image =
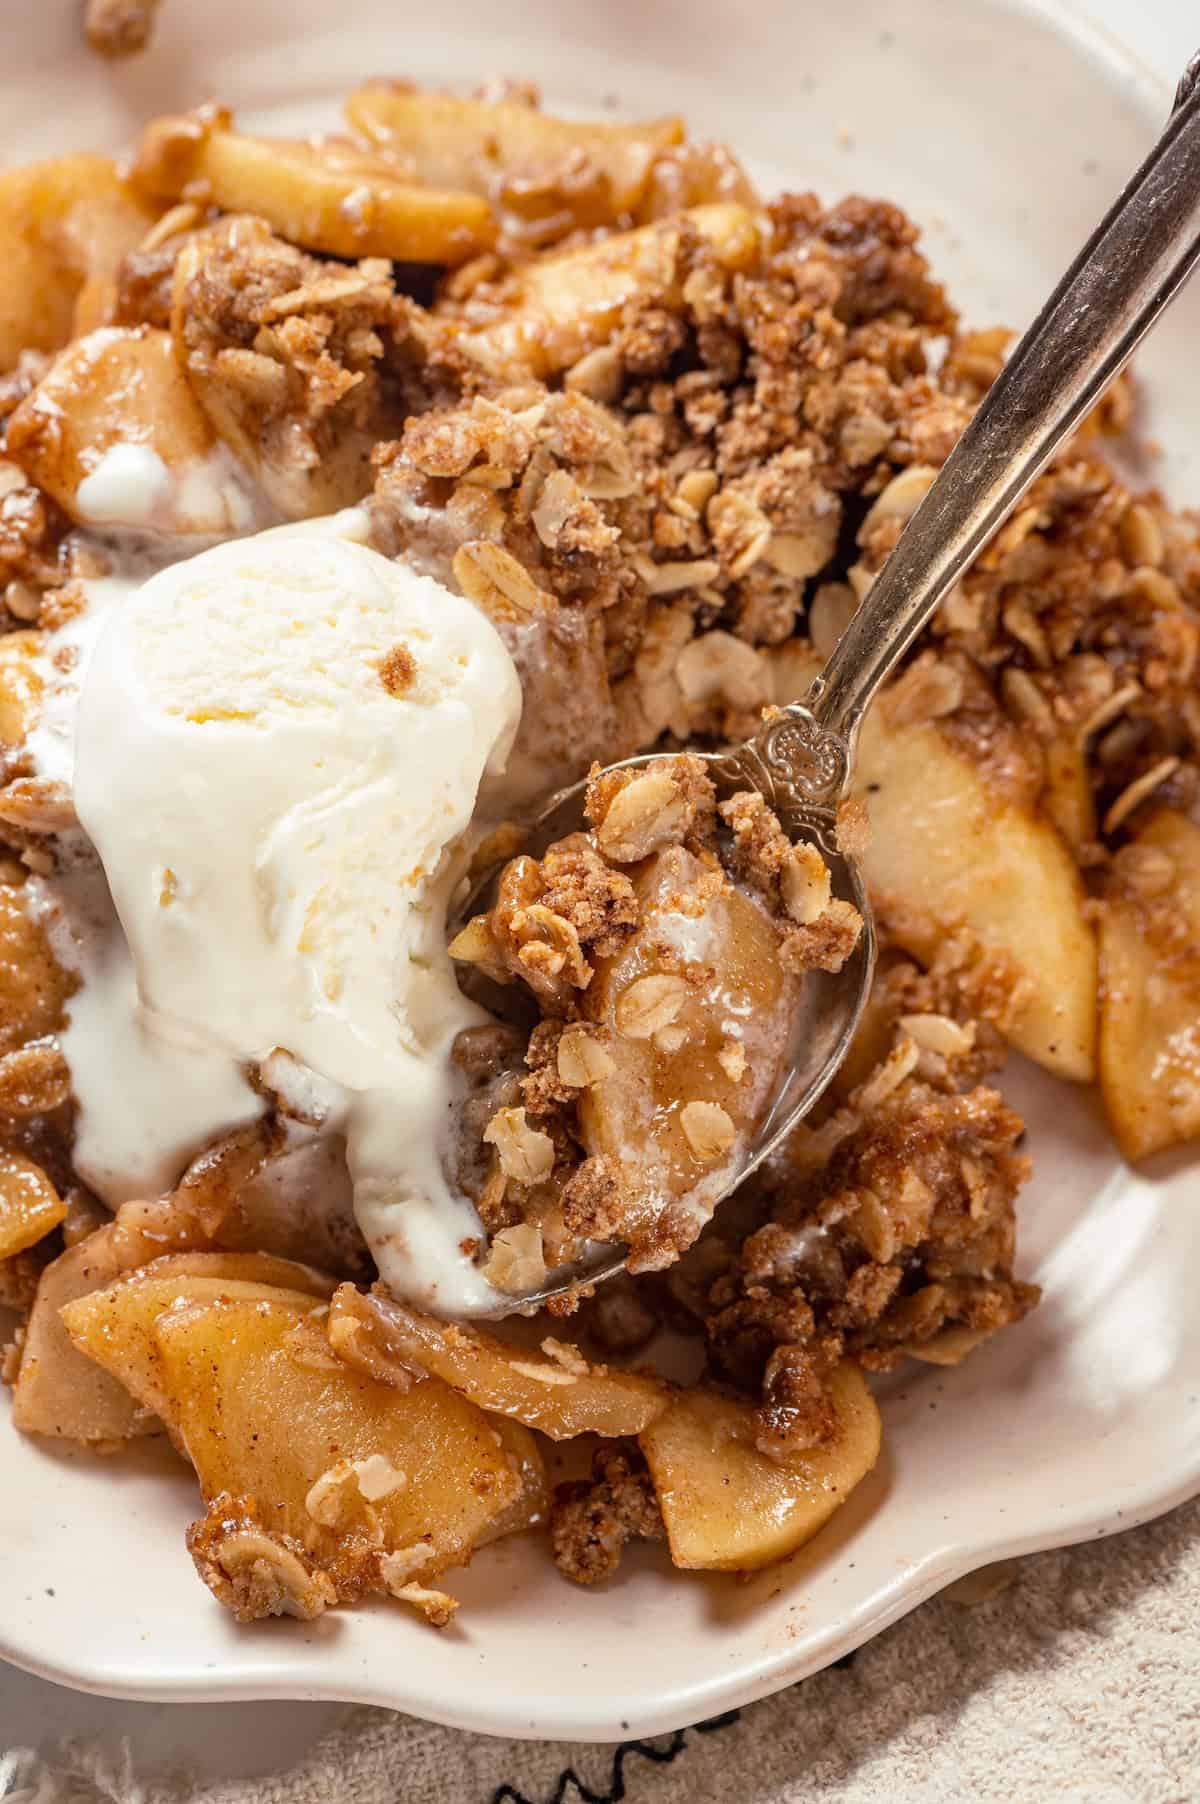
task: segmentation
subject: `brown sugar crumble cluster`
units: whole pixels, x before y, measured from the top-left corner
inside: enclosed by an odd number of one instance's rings
[[[784,1557],[817,1530],[877,1458],[880,1419],[864,1377],[910,1358],[951,1365],[1034,1307],[1037,1289],[1014,1275],[1018,1195],[1031,1170],[1022,1123],[996,1088],[1010,1046],[1062,1080],[1097,1082],[1120,1150],[1130,1159],[1200,1138],[1194,1025],[1200,1010],[1200,539],[1195,518],[1121,479],[1104,449],[1135,422],[1132,382],[1119,382],[961,579],[867,720],[840,838],[861,860],[881,931],[879,974],[848,1061],[803,1127],[710,1218],[712,1194],[769,1101],[803,983],[845,964],[861,928],[815,844],[793,843],[758,793],[718,794],[700,757],[805,694],[998,371],[1009,334],[963,327],[901,210],[881,199],[760,198],[727,149],[688,140],[681,120],[581,123],[544,114],[526,83],[496,83],[469,99],[376,80],[347,98],[345,135],[276,141],[244,134],[220,107],[151,123],[127,172],[105,158],[66,158],[0,176],[0,235],[13,273],[0,344],[0,1298],[20,1319],[3,1367],[20,1428],[109,1450],[161,1429],[196,1468],[204,1501],[188,1542],[203,1582],[239,1617],[316,1614],[384,1592],[440,1626],[454,1613],[441,1576],[499,1535],[536,1529],[572,1580],[607,1580],[630,1542],[663,1540],[679,1568],[742,1571]],[[272,523],[363,506],[369,545],[434,577],[488,614],[518,667],[525,702],[505,791],[512,817],[475,851],[477,869],[504,866],[493,896],[452,941],[461,981],[494,1015],[454,1045],[465,1098],[452,1169],[482,1223],[461,1245],[514,1300],[597,1240],[629,1248],[628,1273],[563,1309],[496,1332],[426,1316],[383,1292],[353,1220],[282,1205],[270,1178],[288,1135],[275,1115],[204,1152],[167,1197],[106,1212],[74,1171],[71,1078],[58,1043],[72,994],[31,897],[70,855],[71,796],[35,773],[28,744],[49,675],[74,654],[49,636],[78,615],[109,554],[79,514],[79,481],[114,444],[155,452],[194,509],[209,505],[187,474],[217,456]],[[649,752],[649,763],[590,781],[584,830],[531,853],[525,825],[555,788]],[[87,28],[106,55],[140,48],[157,11],[151,0],[90,0]],[[596,1436],[592,1470],[549,1493],[545,1450]],[[662,1331],[687,1337],[696,1383],[671,1386],[650,1363]],[[377,673],[400,702],[421,673],[398,644]],[[171,531],[221,536],[240,527],[204,511],[173,518]]]
[[[613,1443],[596,1452],[591,1480],[568,1481],[558,1488],[551,1523],[551,1543],[556,1563],[564,1575],[586,1586],[607,1579],[616,1569],[625,1546],[632,1540],[662,1540],[665,1530],[651,1478],[636,1448],[630,1450]]]
[[[389,695],[402,696],[410,689],[418,671],[416,660],[407,646],[398,642],[380,662],[380,678]]]
[[[828,867],[816,845],[790,842],[760,795],[743,791],[720,801],[702,758],[676,753],[630,769],[593,773],[583,804],[587,829],[551,845],[539,860],[522,854],[503,867],[492,907],[471,919],[451,943],[451,956],[497,986],[524,986],[541,1016],[526,1037],[523,1077],[511,1066],[481,1070],[465,1124],[463,1181],[493,1242],[485,1270],[500,1290],[538,1289],[550,1268],[578,1258],[585,1240],[627,1243],[634,1273],[664,1266],[694,1241],[711,1211],[703,1202],[705,1180],[722,1171],[753,1132],[777,1088],[800,976],[809,969],[840,970],[862,931],[856,909],[832,895]],[[478,1070],[478,1030],[467,1030],[461,1062]],[[722,862],[718,828],[730,837],[729,871]]]
[[[932,1013],[902,1017],[888,1058],[817,1128],[802,1128],[752,1198],[754,1230],[733,1247],[718,1232],[704,1248],[699,1302],[717,1365],[739,1384],[761,1389],[756,1442],[765,1452],[816,1445],[830,1433],[828,1376],[847,1353],[870,1370],[888,1370],[904,1355],[952,1364],[996,1329],[1021,1318],[1037,1299],[1036,1287],[1013,1279],[1014,1201],[1031,1165],[1016,1149],[1023,1124],[995,1090],[972,1081],[973,1033],[950,1016]]]
[[[107,59],[120,59],[143,52],[149,44],[161,0],[87,0],[85,23],[86,36],[91,48]]]

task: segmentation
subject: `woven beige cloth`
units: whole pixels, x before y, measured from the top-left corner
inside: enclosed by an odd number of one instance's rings
[[[8,1804],[185,1804],[518,1804],[808,1804],[963,1804],[994,1800],[1019,1804],[1194,1804],[1200,1793],[1200,1511],[1200,1501],[1122,1536],[1023,1561],[1010,1588],[988,1602],[968,1605],[937,1598],[864,1648],[850,1661],[718,1724],[623,1747],[501,1741],[452,1731],[379,1710],[354,1710],[296,1763],[267,1779],[202,1787],[139,1770],[138,1750],[66,1749],[0,1754],[0,1797]]]

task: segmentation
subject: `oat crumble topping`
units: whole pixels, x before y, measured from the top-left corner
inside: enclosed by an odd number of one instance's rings
[[[468,1533],[385,1544],[382,1522],[424,1479],[379,1451],[298,1473],[278,1421],[280,1499],[212,1485],[187,1541],[202,1580],[239,1619],[299,1615],[387,1592],[441,1627],[458,1607],[440,1577],[490,1536],[545,1525],[558,1568],[582,1585],[609,1578],[629,1541],[665,1538],[655,1481],[613,1398],[663,1328],[686,1334],[774,1479],[797,1457],[849,1444],[836,1375],[915,1357],[950,1364],[1034,1307],[1038,1288],[1014,1275],[1018,1196],[1031,1171],[1022,1122],[996,1088],[1008,1041],[1051,987],[1032,920],[1001,941],[979,911],[944,912],[887,868],[874,896],[883,952],[865,1021],[831,1090],[779,1154],[709,1220],[693,1200],[756,1125],[805,976],[842,969],[862,929],[815,843],[791,837],[758,792],[719,793],[700,753],[753,733],[766,710],[804,695],[1004,361],[1007,332],[964,327],[896,205],[797,193],[763,204],[728,151],[688,141],[674,118],[625,126],[554,121],[523,82],[468,100],[375,81],[349,100],[350,137],[288,146],[244,137],[220,108],[153,123],[138,151],[104,266],[57,267],[63,324],[0,361],[0,1172],[0,1299],[24,1317],[2,1367],[31,1431],[69,1434],[53,1363],[77,1359],[96,1395],[81,1440],[114,1446],[158,1421],[190,1452],[163,1376],[108,1365],[58,1310],[150,1279],[156,1261],[268,1259],[269,1266],[220,1265],[219,1285],[257,1284],[272,1297],[331,1272],[278,1343],[292,1384],[345,1388],[346,1408],[424,1409],[434,1396],[478,1430],[469,1456],[445,1450],[453,1498],[494,1499]],[[234,466],[274,521],[364,504],[372,548],[432,576],[487,613],[520,672],[525,706],[511,765],[513,817],[475,851],[476,871],[503,862],[495,892],[449,945],[463,984],[496,1018],[459,1036],[452,1055],[465,1095],[453,1164],[483,1226],[460,1243],[499,1291],[517,1300],[598,1241],[628,1248],[628,1271],[596,1293],[557,1301],[537,1365],[448,1332],[451,1380],[375,1345],[349,1310],[326,1307],[334,1276],[365,1306],[374,1269],[355,1225],[288,1223],[255,1186],[305,1119],[279,1108],[200,1155],[170,1196],[106,1214],[72,1168],[74,1100],[59,1040],[72,987],[28,898],[73,855],[71,795],[36,772],[27,745],[44,678],[30,675],[46,635],[77,621],[108,554],[80,530],[47,397],[86,439],[113,398],[66,380],[72,354],[99,326],[170,373],[173,414]],[[1200,1005],[1200,535],[1194,518],[1119,477],[1105,443],[1133,423],[1134,385],[1121,378],[947,598],[873,715],[889,756],[913,743],[1015,830],[1012,864],[1062,872],[1074,927],[1101,955],[1088,995],[1100,1088],[1129,1157],[1200,1137],[1200,1078],[1187,1036]],[[591,1477],[547,1490],[537,1441],[512,1400],[534,1381],[543,1392],[587,1393],[601,1435]],[[88,39],[110,57],[145,47],[156,0],[90,0]],[[526,825],[549,791],[589,777],[583,830],[534,849]],[[407,188],[425,200],[436,254],[363,244]],[[838,837],[858,857],[878,849],[878,782],[843,805]],[[396,643],[377,666],[384,690],[403,699],[422,675],[412,646]],[[207,162],[214,145],[235,162],[242,198],[227,207]],[[354,180],[354,204],[326,218],[317,201]],[[171,1267],[179,1287],[218,1269]]]

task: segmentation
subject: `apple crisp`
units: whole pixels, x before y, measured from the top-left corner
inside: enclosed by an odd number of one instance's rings
[[[1200,1137],[1200,538],[1194,518],[1125,483],[1106,450],[1134,421],[1134,387],[1122,378],[955,587],[867,719],[839,838],[862,861],[883,941],[871,999],[845,1065],[802,1127],[714,1213],[712,1205],[776,1092],[806,979],[852,958],[862,925],[816,844],[789,835],[756,789],[719,790],[703,757],[805,694],[1000,368],[1009,334],[964,327],[899,207],[878,199],[761,198],[729,149],[689,139],[682,121],[565,122],[516,82],[464,98],[377,79],[347,98],[345,134],[284,141],[245,133],[222,107],[152,121],[128,162],[76,155],[0,174],[9,298],[0,332],[0,1299],[15,1321],[3,1369],[19,1428],[110,1454],[157,1434],[195,1469],[204,1503],[187,1541],[202,1581],[239,1619],[319,1613],[378,1593],[443,1626],[456,1607],[445,1576],[502,1535],[537,1532],[567,1578],[609,1581],[630,1542],[662,1543],[678,1568],[742,1572],[782,1559],[814,1535],[877,1461],[882,1424],[867,1378],[912,1359],[953,1365],[1036,1306],[1038,1288],[1015,1274],[1018,1197],[1038,1153],[1003,1093],[1010,1049],[1062,1082],[1097,1083],[1120,1151],[1133,1160]],[[513,1303],[598,1244],[626,1254],[621,1277],[494,1328],[388,1283],[354,1189],[369,1161],[324,1077],[287,1042],[265,1039],[222,1092],[238,1104],[141,1189],[105,1179],[73,1049],[102,992],[72,922],[112,906],[66,751],[100,600],[204,548],[314,521],[441,596],[435,633],[394,637],[367,660],[371,707],[425,706],[458,607],[512,666],[522,703],[504,759],[485,763],[454,894],[500,868],[448,941],[463,1004],[446,1062],[456,1130],[438,1167],[463,1210],[453,1253],[474,1281]],[[156,6],[92,0],[87,29],[107,56],[142,47]],[[534,844],[531,826],[553,791],[590,777],[580,831]],[[154,864],[155,919],[176,922],[195,898],[166,849]],[[311,903],[303,943],[388,931]],[[284,682],[289,626],[254,657],[297,713],[312,695]],[[242,718],[234,690],[194,706],[181,671],[179,708],[207,727]],[[387,896],[445,874],[434,850],[382,876]],[[570,1442],[589,1459],[552,1492],[546,1451]],[[389,1016],[400,1038],[427,1032],[416,987]],[[357,979],[349,957],[324,972],[326,1002]],[[388,1232],[395,1256],[412,1256],[415,1218]],[[424,973],[433,954],[415,939],[395,963]],[[351,628],[333,609],[327,663]]]

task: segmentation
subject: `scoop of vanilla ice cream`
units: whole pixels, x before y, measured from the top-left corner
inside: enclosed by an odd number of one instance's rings
[[[284,1049],[337,1099],[362,1228],[389,1283],[445,1308],[487,1307],[494,1295],[458,1247],[479,1226],[468,1203],[449,1189],[442,1165],[455,1095],[448,1052],[457,1032],[484,1017],[460,995],[445,948],[445,903],[459,868],[452,851],[470,824],[481,779],[502,766],[520,719],[520,689],[512,662],[492,624],[468,602],[363,545],[327,532],[288,528],[219,546],[161,571],[109,612],[92,651],[79,704],[74,798],[81,823],[101,858],[133,964],[140,1032],[170,1049],[199,1048],[226,1073],[212,1132],[229,1125],[228,1072]],[[76,1073],[87,1156],[88,1096]]]

